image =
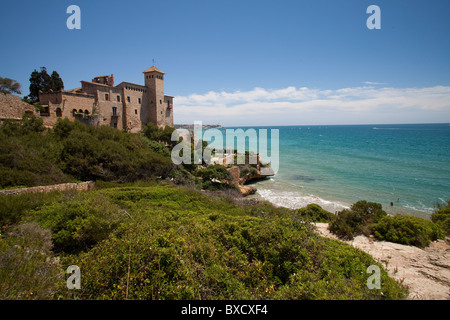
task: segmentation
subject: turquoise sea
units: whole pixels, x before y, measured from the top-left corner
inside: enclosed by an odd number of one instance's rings
[[[436,203],[443,203],[450,199],[450,124],[354,125],[302,126],[256,127],[253,129],[279,129],[279,171],[272,177],[253,184],[258,190],[255,196],[263,198],[277,205],[293,208],[299,208],[311,203],[316,203],[333,212],[340,210],[359,200],[366,200],[381,203],[388,213],[404,213],[428,218],[435,208]]]

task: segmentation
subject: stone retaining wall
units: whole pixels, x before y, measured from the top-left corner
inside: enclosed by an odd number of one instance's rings
[[[53,185],[24,188],[5,190],[0,190],[0,195],[7,195],[37,192],[65,191],[73,190],[80,191],[87,191],[93,189],[95,186],[95,182],[91,181],[76,183],[69,183]]]

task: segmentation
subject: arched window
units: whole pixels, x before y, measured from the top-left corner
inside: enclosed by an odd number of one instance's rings
[[[62,112],[61,108],[57,107],[59,108],[56,108],[56,116],[58,117],[62,117]]]
[[[72,115],[75,116],[77,112],[77,110],[75,109],[72,110]]]
[[[89,115],[89,111],[87,110],[85,110],[84,113],[85,115]]]

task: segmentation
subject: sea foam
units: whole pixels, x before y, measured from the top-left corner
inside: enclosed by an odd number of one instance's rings
[[[287,191],[279,191],[267,189],[258,189],[257,193],[265,200],[266,200],[277,206],[281,206],[292,209],[297,209],[302,208],[310,204],[314,203],[320,206],[324,209],[333,213],[350,207],[343,203],[335,201],[331,201],[323,199],[315,195],[303,195],[297,192]]]

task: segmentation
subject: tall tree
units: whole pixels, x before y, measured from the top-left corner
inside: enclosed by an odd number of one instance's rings
[[[59,91],[64,89],[64,85],[62,80],[59,75],[56,71],[53,71],[51,75],[51,89],[54,91]]]
[[[64,85],[62,80],[57,72],[55,71],[52,72],[51,76],[47,73],[47,69],[45,67],[41,67],[40,72],[36,70],[33,71],[30,76],[30,85],[29,89],[30,93],[29,98],[34,101],[38,101],[39,97],[39,91],[45,92],[49,92],[50,90],[55,91],[59,91],[63,89]]]
[[[21,89],[21,85],[15,80],[7,78],[4,78],[0,77],[0,92],[6,95],[7,94],[15,93],[20,94],[21,94],[20,87]]]

